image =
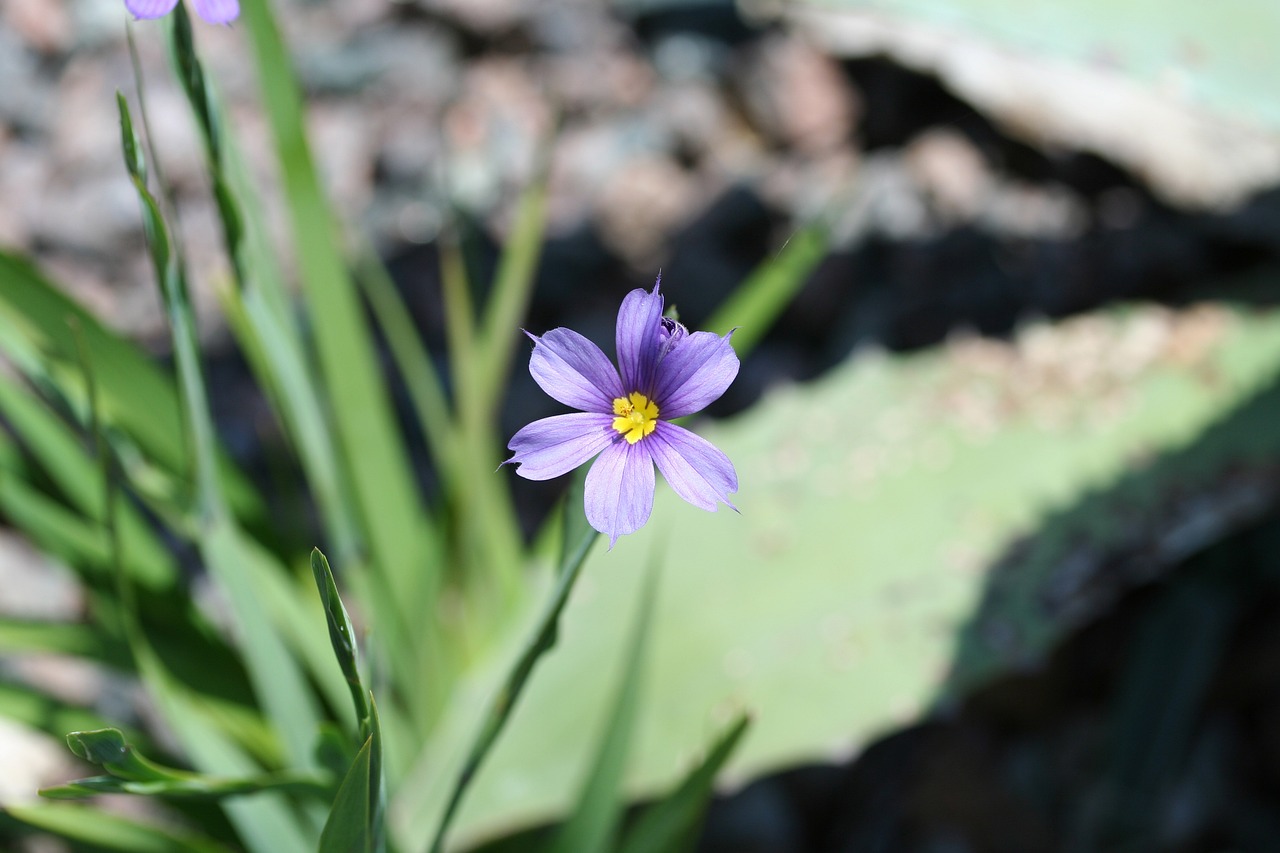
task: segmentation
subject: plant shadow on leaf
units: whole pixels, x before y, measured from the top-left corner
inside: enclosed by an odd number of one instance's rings
[[[1069,508],[1047,517],[1034,534],[1011,547],[988,571],[980,604],[958,633],[953,664],[940,692],[943,699],[962,696],[991,676],[1036,662],[1057,639],[1103,613],[1130,588],[1152,581],[1192,555],[1271,512],[1280,494],[1280,383],[1274,381],[1203,431],[1189,446],[1163,454],[1104,489],[1086,495]]]
[[[822,786],[821,815],[809,825],[813,849],[921,849],[941,833],[983,850],[1216,849],[1215,843],[1235,843],[1243,849],[1274,849],[1280,838],[1266,771],[1254,752],[1268,749],[1255,720],[1273,700],[1266,685],[1275,647],[1275,616],[1280,610],[1280,430],[1280,381],[1272,381],[1212,424],[1186,446],[1166,452],[1044,519],[1034,532],[1008,548],[986,573],[980,602],[957,633],[951,666],[928,717],[877,739]]]

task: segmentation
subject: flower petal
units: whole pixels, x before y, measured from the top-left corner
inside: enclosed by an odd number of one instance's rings
[[[624,299],[618,313],[616,329],[616,344],[619,368],[623,385],[627,393],[638,392],[651,397],[653,380],[661,341],[660,336],[663,305],[663,298],[659,292],[659,287],[656,283],[652,292],[637,289],[630,292]]]
[[[612,416],[594,413],[572,413],[545,418],[529,424],[516,433],[507,446],[515,454],[503,464],[517,464],[516,473],[529,480],[546,480],[562,475],[583,464],[610,444],[619,435],[611,426]]]
[[[609,536],[611,549],[619,536],[634,532],[645,524],[652,510],[655,486],[654,466],[644,442],[633,444],[618,440],[602,452],[590,469],[585,480],[584,499],[586,517],[593,528]]]
[[[733,464],[725,454],[709,442],[697,435],[674,424],[662,422],[651,436],[645,439],[652,457],[665,478],[679,496],[687,502],[709,511],[716,511],[718,501],[722,501],[730,507],[737,510],[727,496],[738,491],[738,480]]]
[[[177,4],[177,0],[125,0],[125,8],[137,19],[151,19],[163,16],[171,12]]]
[[[658,366],[653,398],[659,407],[661,419],[667,420],[695,413],[720,397],[736,377],[740,364],[729,340],[731,333],[722,338],[710,332],[696,332],[688,335],[669,351]]]
[[[536,344],[530,361],[530,372],[541,388],[557,401],[581,410],[600,413],[612,413],[613,400],[624,396],[616,370],[598,346],[578,333],[564,328],[556,328],[539,337],[530,335]]]
[[[195,10],[205,21],[215,24],[228,24],[239,16],[240,9],[238,0],[192,0]]]

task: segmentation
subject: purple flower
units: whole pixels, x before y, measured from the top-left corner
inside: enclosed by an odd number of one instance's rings
[[[236,19],[240,12],[238,0],[191,0],[197,14],[207,22],[217,24],[226,24]],[[152,19],[164,16],[173,10],[179,0],[125,0],[125,5],[129,12],[139,19]]]
[[[638,288],[626,295],[617,317],[616,342],[620,375],[597,345],[570,329],[556,328],[535,340],[529,370],[542,389],[558,401],[581,411],[538,420],[521,429],[508,444],[519,476],[543,481],[566,473],[599,454],[585,480],[585,516],[595,529],[610,536],[610,548],[620,535],[636,532],[650,517],[655,489],[654,462],[681,499],[712,512],[720,501],[734,508],[727,496],[737,491],[737,476],[731,460],[709,442],[670,421],[695,413],[720,397],[738,374],[739,362],[728,339],[708,332],[691,332],[664,316],[658,281],[650,294]]]

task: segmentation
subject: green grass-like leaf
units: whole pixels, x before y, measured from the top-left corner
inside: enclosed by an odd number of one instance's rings
[[[87,453],[82,439],[44,404],[4,377],[0,377],[0,412],[9,427],[22,441],[27,451],[89,525],[101,525],[106,514],[100,466]],[[120,508],[119,525],[129,568],[136,582],[152,590],[172,590],[177,582],[177,569],[172,557],[133,507],[126,504]]]
[[[370,708],[369,732],[337,794],[320,839],[319,853],[374,853],[383,849],[382,741],[376,708],[370,696],[365,704]]]
[[[306,767],[312,762],[310,739],[319,721],[319,712],[309,686],[276,630],[250,577],[256,557],[231,517],[223,500],[215,466],[215,442],[195,331],[195,321],[189,301],[181,259],[173,253],[168,228],[156,200],[145,185],[145,173],[141,168],[138,144],[127,102],[118,96],[126,163],[140,200],[149,248],[171,327],[186,425],[193,455],[197,500],[202,522],[198,540],[206,565],[227,593],[242,636],[245,659],[255,692],[284,740],[295,765]]]
[[[95,730],[75,731],[67,735],[67,743],[73,753],[86,762],[99,765],[111,775],[88,778],[41,790],[41,795],[53,799],[79,798],[106,793],[212,799],[277,791],[314,795],[326,793],[328,786],[326,780],[317,776],[300,774],[277,774],[237,779],[218,778],[165,766],[148,758],[127,741],[123,733],[113,727]]]
[[[618,853],[674,853],[694,848],[702,816],[712,795],[715,778],[733,753],[750,724],[750,718],[743,713],[716,741],[705,759],[692,770],[671,793],[647,808],[628,832],[618,849]]]
[[[511,230],[504,245],[492,286],[478,327],[480,365],[476,372],[477,390],[477,407],[489,420],[494,417],[506,382],[517,343],[523,338],[519,330],[531,300],[538,262],[542,250],[545,227],[547,195],[547,171],[544,163],[533,183],[522,193]]]
[[[439,537],[413,484],[408,456],[394,420],[376,361],[371,334],[341,251],[340,232],[320,183],[307,140],[298,83],[267,0],[251,0],[242,5],[242,16],[257,63],[262,97],[271,124],[309,317],[315,328],[314,342],[330,403],[337,438],[380,585],[386,590],[380,604],[389,608],[382,617],[398,615],[400,624],[410,630],[421,623],[416,614],[432,607],[431,595],[441,568]],[[399,673],[404,684],[430,677],[422,671]]]
[[[48,371],[32,379],[54,380],[67,398],[83,403],[84,390],[77,352],[77,337],[83,341],[97,378],[104,420],[129,436],[165,476],[185,480],[188,463],[178,393],[173,381],[141,349],[106,329],[93,315],[58,289],[26,260],[0,250],[0,319],[6,330],[0,337],[0,348],[22,367]],[[241,519],[257,518],[262,512],[259,498],[241,474],[218,452],[217,468],[228,504]],[[47,361],[43,366],[31,358],[33,352],[42,354]]]
[[[795,233],[775,256],[761,263],[743,283],[737,287],[706,323],[705,328],[718,334],[725,334],[736,328],[732,343],[740,356],[748,354],[766,334],[825,255],[828,247],[828,237],[825,225],[815,223]]]
[[[361,732],[361,737],[366,738],[370,737],[371,709],[368,700],[368,692],[362,681],[359,670],[358,653],[354,627],[338,592],[333,574],[327,559],[319,549],[313,549],[310,560],[311,567],[324,609],[332,649],[348,686]]]
[[[92,845],[99,850],[118,851],[122,853],[173,853],[178,850],[193,853],[232,853],[231,849],[199,833],[168,829],[84,806],[64,804],[42,804],[26,806],[7,806],[2,814],[27,826],[76,842]]]
[[[618,824],[624,807],[623,779],[641,701],[644,659],[649,640],[656,586],[656,570],[651,568],[641,597],[623,665],[618,693],[607,719],[606,729],[597,749],[590,772],[582,784],[576,806],[547,849],[549,853],[572,853],[613,849]]]

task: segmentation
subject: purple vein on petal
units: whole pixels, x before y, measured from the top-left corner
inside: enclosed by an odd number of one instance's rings
[[[720,397],[736,377],[740,364],[727,335],[721,337],[709,332],[696,332],[686,336],[666,356],[658,366],[654,387],[654,395],[664,419],[682,417],[699,411]]]
[[[192,0],[197,13],[207,22],[215,24],[228,24],[239,16],[240,9],[238,0]]]
[[[616,329],[616,343],[619,371],[627,393],[639,391],[648,396],[652,394],[652,383],[659,349],[663,300],[656,285],[653,292],[647,292],[641,289],[632,290],[624,299],[618,313]]]
[[[565,474],[586,462],[618,438],[618,433],[611,428],[612,415],[580,412],[554,416],[530,423],[514,435],[507,446],[514,454],[505,464],[518,464],[517,474],[531,480],[546,480]]]
[[[125,7],[135,18],[144,19],[151,19],[163,16],[172,11],[179,0],[125,0]]]
[[[728,496],[738,490],[738,480],[733,464],[725,454],[705,439],[674,424],[661,423],[653,435],[646,439],[653,459],[667,481],[681,498],[694,505],[715,512],[719,501],[736,510]]]
[[[655,486],[654,466],[644,442],[632,445],[623,441],[613,443],[603,451],[588,471],[584,489],[584,504],[586,516],[592,527],[610,537],[611,549],[619,536],[635,532],[647,522],[652,509]]]
[[[612,413],[612,401],[623,395],[616,370],[598,346],[577,332],[564,328],[556,328],[540,337],[529,335],[536,344],[530,361],[530,371],[535,380],[546,393],[561,403],[581,410],[600,413]]]

